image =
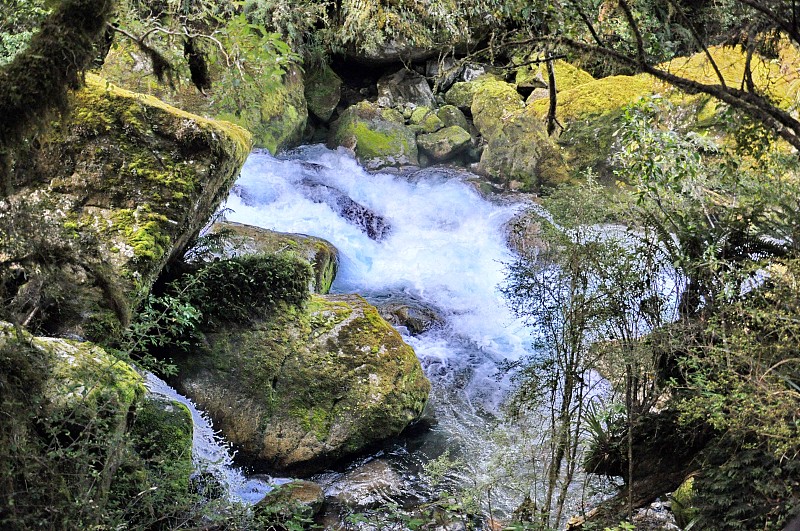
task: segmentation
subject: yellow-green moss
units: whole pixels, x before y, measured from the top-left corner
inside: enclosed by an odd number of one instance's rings
[[[524,104],[521,96],[514,86],[491,75],[484,75],[473,81],[473,94],[471,108],[474,125],[485,138],[489,138],[502,128],[505,120],[513,113],[523,108]]]
[[[558,96],[557,117],[562,120],[571,120],[592,115],[598,115],[624,107],[653,92],[654,86],[652,78],[641,76],[612,76],[588,82],[571,89],[559,92]],[[547,114],[549,102],[545,99],[532,102],[529,106],[540,116],[544,118]]]

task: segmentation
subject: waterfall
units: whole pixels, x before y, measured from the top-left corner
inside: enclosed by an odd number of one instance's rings
[[[218,483],[231,500],[251,504],[258,502],[271,490],[273,484],[282,483],[283,480],[266,481],[256,478],[247,478],[239,468],[234,465],[231,449],[213,428],[211,422],[204,413],[198,410],[191,400],[180,394],[158,377],[148,372],[145,376],[145,383],[152,394],[178,402],[186,406],[190,411],[193,423],[193,436],[192,455],[195,468],[197,474],[209,474],[210,480]]]

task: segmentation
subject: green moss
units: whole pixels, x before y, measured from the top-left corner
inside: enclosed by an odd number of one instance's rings
[[[646,76],[612,76],[589,82],[568,90],[560,91],[558,98],[557,116],[562,120],[572,120],[593,115],[599,115],[619,109],[636,101],[642,97],[653,93],[654,83],[652,79]],[[549,102],[545,99],[534,101],[530,105],[540,117],[545,117],[547,113]]]
[[[150,212],[148,208],[141,208],[136,210],[128,209],[122,209],[115,212],[112,217],[112,225],[108,230],[117,232],[123,235],[126,243],[133,251],[134,257],[140,260],[154,262],[160,261],[164,256],[171,243],[171,239],[164,231],[164,225],[168,223],[168,217]]]
[[[472,82],[474,86],[471,109],[474,125],[485,138],[489,138],[502,128],[504,122],[511,114],[522,109],[524,105],[522,98],[514,86],[490,75],[480,77]]]
[[[475,85],[469,82],[455,82],[445,95],[445,99],[446,103],[461,109],[469,109],[471,108]]]
[[[698,509],[694,504],[694,477],[689,477],[674,491],[671,497],[671,509],[675,517],[676,522],[681,529],[686,528],[698,515]]]
[[[329,120],[340,100],[341,94],[342,81],[331,68],[325,63],[317,66],[309,71],[305,85],[305,95],[308,105],[308,109],[321,120],[325,122]]]

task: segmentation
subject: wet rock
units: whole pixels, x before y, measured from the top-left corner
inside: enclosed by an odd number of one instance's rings
[[[176,360],[180,368],[176,387],[210,415],[216,428],[239,449],[236,458],[260,471],[271,472],[311,473],[389,437],[396,436],[424,410],[430,386],[413,351],[371,305],[357,295],[313,296],[305,308],[285,307],[258,321],[205,334],[206,348]]]
[[[381,242],[391,231],[391,226],[385,218],[369,208],[357,202],[336,188],[309,180],[305,180],[301,183],[304,195],[313,201],[319,203],[325,203],[339,215],[352,224],[358,227],[371,239]]]
[[[382,317],[395,326],[400,326],[404,327],[413,335],[418,335],[444,323],[436,310],[432,308],[419,303],[407,301],[388,301],[377,306]]]
[[[384,459],[374,459],[349,471],[326,488],[326,495],[334,501],[342,505],[355,509],[366,509],[379,507],[395,500],[407,492],[408,486],[401,476]]]
[[[406,127],[403,115],[394,109],[382,109],[368,102],[361,102],[346,109],[339,118],[332,124],[328,142],[330,147],[343,146],[353,150],[360,162],[368,169],[373,170],[389,166],[415,165],[419,162],[415,134]]]
[[[470,134],[459,126],[451,126],[429,134],[423,134],[418,136],[417,141],[420,150],[427,155],[434,161],[441,162],[449,160],[453,158],[466,150],[470,145],[471,138]]]
[[[217,234],[221,236],[222,256],[228,258],[252,254],[275,253],[288,253],[298,257],[309,263],[314,271],[314,276],[310,291],[321,294],[328,292],[338,270],[338,250],[329,242],[320,238],[299,234],[281,233],[258,227],[232,222],[225,221],[212,224],[209,234]]]
[[[409,103],[418,106],[434,107],[434,95],[425,77],[411,70],[403,69],[393,74],[382,77],[377,81],[378,99],[378,105],[385,107],[397,107]]]
[[[547,134],[544,125],[538,115],[528,107],[523,110],[508,113],[501,117],[502,124],[490,125],[490,118],[481,119],[482,129],[491,131],[485,148],[481,156],[479,168],[480,172],[496,180],[509,188],[529,192],[538,192],[544,188],[556,186],[569,180],[569,175],[562,155],[559,149]],[[494,109],[491,120],[499,116],[500,109]]]
[[[321,486],[311,481],[303,480],[293,480],[277,486],[255,505],[255,512],[276,521],[287,521],[294,517],[310,519],[316,516],[321,510],[326,497]]]

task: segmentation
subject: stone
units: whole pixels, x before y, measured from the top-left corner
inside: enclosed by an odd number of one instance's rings
[[[379,507],[391,502],[401,496],[409,490],[404,479],[386,460],[378,458],[369,461],[350,470],[326,488],[326,494],[332,501],[352,509],[361,510]]]
[[[344,146],[353,149],[356,156],[367,169],[374,170],[389,166],[417,165],[418,155],[415,134],[405,126],[402,114],[393,109],[382,109],[366,101],[352,106],[345,110],[332,125],[328,143],[330,147]]]
[[[466,82],[455,82],[445,95],[445,102],[462,110],[466,111],[470,111],[472,103],[474,85]]]
[[[462,111],[457,107],[453,105],[444,105],[437,110],[437,115],[445,127],[457,126],[467,131],[474,129]]]
[[[519,191],[530,192],[538,192],[545,188],[559,185],[569,180],[569,175],[560,150],[548,136],[543,123],[536,113],[529,108],[503,115],[502,125],[498,124],[494,129],[489,129],[492,133],[481,156],[479,171],[510,188],[514,181],[520,182],[515,186]],[[486,131],[488,122],[481,122]]]
[[[304,92],[309,111],[323,122],[328,122],[340,101],[342,88],[342,80],[328,65],[323,63],[308,71],[305,82],[305,90]]]
[[[405,327],[411,335],[418,335],[443,324],[443,321],[434,308],[412,301],[392,301],[381,304],[378,308],[379,312],[383,318],[395,326]]]
[[[252,254],[275,253],[289,253],[307,262],[312,268],[315,274],[309,291],[320,294],[328,293],[338,270],[338,251],[334,245],[323,239],[300,234],[281,233],[267,229],[234,222],[225,221],[214,223],[208,233],[221,235],[222,256],[228,258]]]
[[[471,138],[470,134],[459,126],[450,126],[433,133],[418,135],[417,142],[420,150],[427,155],[434,161],[441,162],[451,159],[464,151],[470,144]]]
[[[419,133],[432,133],[437,131],[444,127],[444,124],[437,114],[432,111],[431,108],[424,106],[420,106],[414,110],[409,120],[410,124],[418,126]]]
[[[305,519],[312,519],[321,511],[325,498],[325,494],[321,486],[311,481],[296,479],[277,486],[255,505],[255,514],[263,514],[280,521],[285,521],[298,516]]]
[[[380,78],[377,83],[378,97],[378,105],[385,107],[397,107],[409,103],[419,106],[433,107],[435,103],[433,93],[425,77],[413,71],[404,68],[394,73]]]
[[[462,72],[461,79],[465,82],[469,82],[473,81],[487,73],[486,66],[481,64],[470,63],[465,65]]]
[[[473,123],[482,136],[487,139],[493,137],[495,133],[502,129],[510,116],[524,107],[522,98],[514,86],[491,75],[485,75],[472,82],[473,86],[473,96],[470,109],[473,117]]]
[[[0,298],[7,302],[3,314],[50,335],[73,335],[107,342],[128,325],[132,312],[144,298],[166,264],[180,257],[228,192],[252,146],[250,134],[233,124],[203,118],[169,106],[154,98],[121,89],[89,73],[85,87],[71,96],[70,109],[60,124],[40,137],[38,146],[18,168],[16,191],[3,202],[0,229],[15,244],[3,246],[0,257],[6,265],[0,273]],[[47,249],[58,249],[59,260],[54,260]]]
[[[425,73],[426,77],[433,80],[436,91],[441,93],[445,92],[458,80],[461,75],[464,67],[451,56],[447,56],[437,59],[429,59],[426,63]]]
[[[259,321],[241,326],[229,326],[217,332],[205,334],[207,348],[175,360],[181,366],[176,387],[191,399],[213,419],[214,425],[238,450],[237,459],[264,472],[311,473],[380,441],[397,435],[410,423],[420,416],[427,400],[430,386],[413,351],[371,305],[358,295],[312,296],[306,308],[286,307]]]

